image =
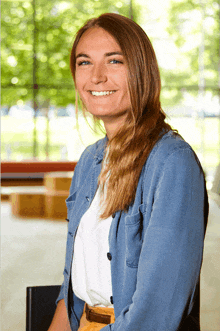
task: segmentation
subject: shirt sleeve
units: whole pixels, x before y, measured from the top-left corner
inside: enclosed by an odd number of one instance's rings
[[[198,285],[202,259],[205,228],[204,222],[205,188],[205,183],[202,169],[197,160],[193,151],[189,148],[183,148],[174,151],[166,160],[161,168],[159,173],[149,222],[145,231],[138,265],[136,289],[133,296],[131,304],[124,308],[113,324],[106,326],[101,330],[123,331],[121,330],[132,331],[136,330],[143,331],[177,331],[182,321],[189,313],[192,308],[193,296]],[[147,215],[143,214],[144,222]]]
[[[55,304],[57,305],[60,300],[64,299],[64,281],[61,286],[59,294],[57,299],[56,300]]]

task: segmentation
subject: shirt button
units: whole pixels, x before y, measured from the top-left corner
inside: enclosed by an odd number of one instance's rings
[[[108,252],[107,255],[108,260],[112,261],[110,260],[112,260],[112,256],[111,253]]]

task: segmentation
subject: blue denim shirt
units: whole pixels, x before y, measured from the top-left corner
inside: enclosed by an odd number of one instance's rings
[[[181,137],[174,135],[171,130],[159,140],[152,150],[142,170],[139,180],[134,201],[130,206],[128,212],[116,212],[113,216],[109,234],[109,248],[112,258],[110,262],[111,266],[112,288],[115,315],[116,319],[114,323],[102,328],[103,331],[154,331],[200,330],[199,323],[199,280],[203,251],[204,237],[207,219],[208,202],[203,172],[198,160],[190,146]],[[97,184],[107,140],[105,138],[86,148],[76,166],[70,190],[70,194],[66,201],[69,218],[64,276],[64,281],[57,302],[64,297],[72,330],[77,331],[85,303],[73,293],[71,285],[71,267],[74,251],[74,240],[81,217],[89,207],[97,188]]]

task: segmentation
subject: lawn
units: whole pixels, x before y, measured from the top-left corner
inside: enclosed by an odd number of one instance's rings
[[[204,120],[185,117],[173,118],[167,120],[173,127],[177,129],[183,137],[195,150],[204,168],[207,173],[213,172],[220,160],[220,155],[219,151],[220,145],[220,120],[214,117],[204,118]],[[82,117],[79,120],[79,127],[77,130],[75,119],[71,117],[58,117],[50,120],[49,129],[49,159],[54,160],[67,159],[77,161],[80,155],[86,146],[94,142],[103,136],[103,134],[95,134]],[[2,160],[9,159],[19,161],[23,159],[28,159],[32,158],[33,152],[33,136],[34,124],[32,119],[24,119],[5,116],[1,118],[2,133],[1,146]],[[38,144],[37,146],[38,160],[44,160],[47,158],[45,151],[46,145],[46,133],[47,123],[45,117],[38,117],[36,121],[37,135]]]
[[[76,126],[75,118],[67,117],[51,118],[49,125],[49,158],[52,160],[68,159],[77,161],[80,155],[86,146],[94,142],[103,136],[102,134],[95,134],[88,125],[83,118],[80,118],[78,128]],[[1,144],[2,150],[1,152],[2,156],[2,160],[12,160],[19,161],[23,159],[28,159],[32,158],[33,152],[33,139],[34,123],[32,119],[23,119],[6,116],[1,118],[2,134]],[[45,152],[46,148],[47,134],[46,136],[47,124],[46,118],[40,117],[36,119],[37,137],[37,159],[41,160],[45,160],[47,157]]]

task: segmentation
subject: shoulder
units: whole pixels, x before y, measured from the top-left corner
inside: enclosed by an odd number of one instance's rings
[[[172,132],[167,132],[157,143],[152,150],[145,164],[142,180],[140,186],[146,196],[149,206],[160,196],[159,200],[165,202],[165,205],[173,204],[174,200],[177,204],[181,201],[187,201],[190,203],[189,199],[195,198],[202,203],[204,203],[205,186],[204,173],[198,158],[190,145],[183,140],[180,136],[175,134]]]
[[[183,169],[191,167],[196,168],[202,170],[202,168],[198,158],[192,148],[180,135],[176,134],[172,131],[167,132],[169,133],[164,134],[160,140],[156,144],[152,150],[149,156],[145,166],[145,172],[149,170],[154,172],[159,171],[160,173],[166,168],[170,166],[177,166],[180,172],[183,167]]]
[[[86,147],[79,159],[75,168],[74,173],[77,176],[81,176],[79,175],[83,173],[85,174],[92,167],[94,163],[98,163],[102,161],[107,141],[107,137],[104,138],[99,140],[93,144]]]
[[[87,165],[85,164],[90,164],[95,160],[102,160],[104,153],[107,141],[107,139],[105,136],[104,138],[99,140],[93,144],[90,145],[86,147],[77,163],[78,167],[81,167]]]
[[[168,157],[175,152],[177,152],[183,150],[188,150],[194,153],[192,148],[180,135],[175,133],[171,130],[170,131],[163,135],[161,139],[160,138],[155,146],[155,151],[153,152],[157,155],[160,155],[160,157],[166,158]]]
[[[76,167],[75,167],[71,185],[70,190],[70,194],[74,194],[72,193],[77,190],[85,179],[86,175],[89,173],[91,168],[97,163],[101,162],[105,151],[105,147],[107,142],[107,138],[106,137],[104,138],[99,140],[93,144],[86,147],[77,163]]]

